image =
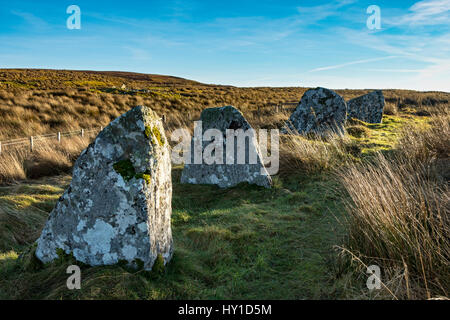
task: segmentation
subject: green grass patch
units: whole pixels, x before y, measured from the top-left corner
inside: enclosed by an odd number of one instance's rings
[[[419,117],[410,115],[403,114],[398,116],[390,115],[384,115],[382,123],[378,124],[372,124],[354,119],[350,120],[347,130],[352,140],[357,143],[361,150],[362,156],[372,155],[376,152],[390,150],[394,148],[401,132],[406,125],[412,125],[420,127],[427,127],[430,118]]]
[[[20,260],[17,256],[30,254],[29,247],[17,244],[0,248],[0,298],[19,299],[186,299],[240,299],[271,298],[275,299],[324,298],[333,295],[329,257],[335,254],[332,248],[341,234],[335,222],[335,215],[342,214],[340,200],[333,194],[334,182],[324,176],[307,177],[303,176],[292,177],[287,180],[278,179],[277,186],[270,190],[245,184],[229,189],[220,189],[214,186],[179,184],[181,170],[178,166],[173,172],[173,230],[175,251],[173,260],[164,268],[158,265],[152,275],[141,271],[133,272],[124,266],[82,267],[82,290],[71,291],[66,288],[66,281],[68,276],[65,272],[68,265],[74,262],[69,259],[37,267],[29,257]],[[63,185],[50,189],[44,185],[26,185],[12,190],[29,194],[10,194],[2,196],[15,200],[18,205],[10,209],[16,214],[28,214],[47,192],[53,204],[57,201],[56,190],[62,191]],[[34,223],[38,229],[42,228],[48,212],[44,212],[40,220]],[[34,238],[40,236],[36,231]],[[27,225],[22,230],[32,227]],[[34,239],[29,239],[30,246]]]

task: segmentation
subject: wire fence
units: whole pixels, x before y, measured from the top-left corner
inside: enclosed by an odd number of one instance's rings
[[[267,116],[267,111],[269,114],[280,113],[289,113],[293,112],[296,108],[298,106],[299,102],[293,101],[288,101],[286,102],[269,104],[264,107],[262,107],[258,106],[256,110],[252,111],[254,117],[261,118],[265,113]]]
[[[34,151],[36,146],[37,142],[41,141],[54,139],[56,143],[61,143],[62,137],[70,137],[79,136],[84,137],[89,134],[96,132],[97,133],[104,129],[100,126],[99,128],[83,129],[73,131],[52,133],[48,134],[32,136],[29,137],[12,139],[10,140],[0,141],[0,154],[1,154],[12,147],[28,147],[30,151]],[[294,111],[299,102],[290,101],[281,103],[268,105],[275,112],[290,112]],[[254,116],[262,116],[261,108],[258,107],[257,111],[255,112]],[[163,122],[166,122],[166,116],[165,113],[162,117]],[[189,116],[190,119],[190,113]]]
[[[272,106],[275,107],[276,112],[291,111],[295,110],[299,103],[298,101],[287,101],[277,104],[276,104]]]
[[[53,140],[57,143],[61,143],[62,139],[65,138],[78,136],[82,137],[86,137],[91,134],[100,132],[104,127],[98,127],[100,128],[82,129],[73,131],[52,133],[50,134],[39,135],[22,138],[11,139],[11,140],[0,141],[0,154],[12,148],[19,148],[28,147],[32,153],[35,149],[37,143],[43,141]]]

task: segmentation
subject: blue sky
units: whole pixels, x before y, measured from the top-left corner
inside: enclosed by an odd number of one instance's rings
[[[191,0],[101,1],[8,1],[0,0],[0,68],[36,68],[131,71],[179,76],[207,83],[226,84],[241,86],[319,86],[334,88],[396,88],[450,91],[450,0],[401,1],[397,0],[272,1],[258,0],[197,1]],[[67,7],[73,4],[81,8],[81,30],[70,30],[66,28]],[[377,5],[381,10],[381,30],[370,30],[365,23],[370,15],[365,12],[370,5]]]

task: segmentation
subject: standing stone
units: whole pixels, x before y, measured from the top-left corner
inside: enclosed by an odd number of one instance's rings
[[[345,101],[342,97],[333,91],[328,89],[319,87],[315,89],[311,89],[305,92],[299,104],[289,119],[287,125],[289,129],[300,134],[307,134],[312,133],[320,135],[331,132],[343,133],[346,119],[346,109],[347,109]]]
[[[37,243],[36,256],[45,263],[54,260],[62,250],[67,254],[72,254],[79,261],[93,266],[115,264],[124,260],[135,266],[141,264],[147,270],[151,269],[156,260],[166,263],[171,259],[173,252],[173,244],[171,228],[171,205],[172,193],[170,153],[161,120],[150,108],[138,106],[111,122],[81,154],[74,165],[72,182],[53,209]]]
[[[381,123],[385,104],[385,100],[383,94],[381,90],[377,90],[365,95],[356,98],[351,100],[347,102],[348,110],[348,118],[355,118],[363,121],[369,123]]]
[[[181,183],[200,184],[213,184],[223,188],[231,187],[244,182],[270,188],[272,183],[270,176],[264,166],[258,145],[256,141],[255,132],[239,110],[231,106],[225,106],[225,107],[205,109],[201,114],[201,129],[195,130],[191,145],[190,164],[186,162],[181,178]],[[249,134],[253,132],[255,139],[249,138],[245,138],[245,144],[239,142],[240,139],[235,135],[231,135],[229,130],[234,130],[234,133],[241,134],[245,133]],[[217,136],[208,141],[202,138],[208,129],[216,129]],[[215,157],[219,160],[209,164],[204,160],[206,154]],[[201,163],[195,162],[195,152],[197,142]],[[210,153],[213,142],[217,147]],[[234,139],[228,141],[230,144],[229,151],[227,148],[227,139]],[[242,156],[241,161],[239,163],[238,155]],[[233,149],[230,147],[233,142]],[[253,162],[251,155],[254,155]],[[223,152],[219,155],[219,151]]]

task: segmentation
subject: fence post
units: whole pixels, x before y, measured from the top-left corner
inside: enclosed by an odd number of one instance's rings
[[[81,129],[81,137],[84,137],[84,129]]]
[[[57,136],[58,143],[61,143],[61,132],[59,132],[58,131]]]
[[[30,151],[33,152],[34,146],[34,140],[32,135],[30,138]]]

